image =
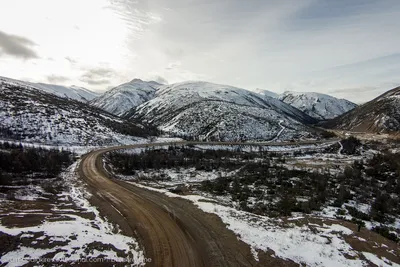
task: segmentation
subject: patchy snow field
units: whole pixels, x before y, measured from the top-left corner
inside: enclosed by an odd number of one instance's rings
[[[164,169],[148,171],[137,171],[135,175],[129,176],[117,175],[117,177],[123,180],[127,180],[145,182],[155,182],[160,185],[169,186],[173,186],[183,184],[199,183],[203,181],[210,180],[214,180],[219,177],[230,176],[235,174],[238,170],[229,172],[216,170],[210,171],[200,171],[193,168],[177,168],[175,169]]]
[[[184,196],[175,194],[163,189],[157,189],[134,183],[137,186],[163,193],[170,197],[178,197],[190,200],[198,207],[205,212],[218,215],[227,226],[231,230],[237,234],[239,239],[250,245],[255,259],[258,260],[258,254],[261,250],[265,252],[272,250],[275,257],[291,260],[297,263],[301,266],[330,266],[334,267],[341,266],[369,266],[373,263],[379,263],[379,266],[400,266],[400,265],[384,257],[381,258],[373,253],[356,250],[348,243],[349,238],[360,240],[357,234],[348,228],[341,225],[335,220],[323,219],[318,223],[309,223],[301,225],[296,224],[296,221],[305,218],[301,217],[288,218],[286,223],[281,219],[271,218],[237,210],[233,208],[218,204],[212,199],[194,195],[190,195]],[[397,254],[391,253],[398,256],[400,252],[398,249]]]
[[[287,153],[290,152],[300,151],[304,152],[318,150],[318,151],[326,148],[335,143],[335,141],[327,141],[326,143],[320,144],[313,144],[291,145],[281,145],[277,146],[277,145],[272,146],[267,144],[259,145],[252,145],[251,141],[242,145],[197,145],[194,147],[203,150],[226,150],[235,151],[239,150],[245,152],[256,152],[262,149],[262,151]]]
[[[122,235],[118,229],[101,217],[98,210],[89,203],[87,199],[90,195],[77,180],[74,172],[78,163],[74,163],[62,176],[62,183],[68,185],[66,189],[60,193],[54,194],[57,199],[53,200],[51,194],[47,193],[39,186],[28,187],[23,189],[18,188],[16,199],[22,201],[21,206],[35,205],[39,199],[51,199],[50,209],[28,209],[14,210],[11,214],[5,207],[10,201],[3,201],[0,213],[0,236],[5,234],[8,239],[15,240],[16,246],[2,255],[0,260],[1,266],[20,266],[33,261],[42,263],[49,261],[56,263],[99,262],[114,264],[119,263],[125,266],[142,266],[145,262],[143,251],[139,247],[138,243],[135,239]],[[18,225],[17,221],[24,221],[24,215],[27,222],[31,216],[42,216],[38,223]],[[10,214],[15,217],[12,223],[8,221]]]
[[[93,150],[101,148],[105,146],[81,146],[61,144],[59,145],[48,145],[40,143],[30,142],[22,142],[11,140],[0,139],[0,143],[8,143],[18,145],[22,143],[23,147],[30,148],[30,147],[47,149],[68,150],[78,155],[82,155],[87,153]],[[151,142],[150,139],[143,138],[139,137],[128,137],[126,138],[118,139],[121,145],[147,144]],[[160,137],[154,140],[153,142],[158,143],[177,142],[184,140],[180,138]],[[145,150],[145,148],[139,148],[135,149],[132,149],[133,153],[139,153]],[[123,151],[130,151],[129,149]],[[164,147],[168,149],[168,146]],[[118,136],[115,137],[118,138]]]

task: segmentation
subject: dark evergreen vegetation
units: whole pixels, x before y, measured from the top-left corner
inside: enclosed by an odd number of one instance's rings
[[[61,151],[53,149],[49,150],[40,148],[25,148],[20,144],[18,145],[6,142],[1,144],[0,145],[0,185],[10,185],[17,181],[21,183],[27,182],[29,179],[52,178],[56,176],[73,162],[73,154],[70,152],[65,150]]]

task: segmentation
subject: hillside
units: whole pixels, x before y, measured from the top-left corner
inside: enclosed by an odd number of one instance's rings
[[[387,133],[400,132],[400,87],[397,87],[368,102],[337,118],[329,121],[324,124],[325,127],[354,131],[380,133],[378,132]]]
[[[101,95],[100,93],[94,92],[82,87],[73,86],[69,87],[62,86],[58,85],[39,83],[33,84],[33,86],[46,92],[54,94],[58,96],[76,100],[83,102],[87,102]]]
[[[280,96],[279,99],[284,102],[295,107],[304,112],[308,115],[318,120],[325,120],[334,118],[350,110],[355,108],[357,105],[347,100],[343,99],[338,99],[329,95],[311,92],[286,92]]]
[[[91,100],[91,105],[102,109],[119,116],[123,114],[129,110],[136,107],[145,102],[153,98],[154,94],[157,89],[161,84],[154,82],[146,82],[139,79],[135,79],[130,82],[120,85],[108,91],[102,95],[92,101]]]
[[[272,91],[267,90],[258,88],[257,89],[253,91],[264,96],[266,96],[274,98],[279,98],[279,94]]]
[[[13,84],[17,86],[26,87],[31,87],[56,95],[60,97],[72,99],[77,100],[83,102],[87,102],[91,100],[96,97],[100,96],[100,93],[94,92],[82,87],[73,86],[69,87],[59,85],[40,83],[32,83],[13,79],[0,76],[0,80],[9,84]]]
[[[8,80],[0,79],[0,134],[1,138],[41,143],[54,144],[81,145],[102,145],[123,144],[131,142],[135,139],[130,135],[139,136],[145,136],[151,132],[147,130],[142,126],[131,123],[116,117],[115,116],[78,101],[62,98],[55,95],[44,92],[28,85],[20,82],[15,83]]]
[[[274,139],[279,140],[297,138],[308,135],[311,130],[304,124],[315,123],[314,119],[289,105],[270,97],[264,96],[242,89],[229,86],[203,82],[185,82],[176,84],[163,86],[155,93],[154,98],[127,113],[127,117],[141,120],[146,123],[153,124],[163,131],[181,136],[204,139],[227,140],[242,140],[255,139],[270,140]]]

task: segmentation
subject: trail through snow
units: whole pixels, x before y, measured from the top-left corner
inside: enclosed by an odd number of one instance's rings
[[[342,153],[341,153],[343,149],[343,145],[342,145],[341,141],[338,141],[338,142],[340,146],[339,150],[338,151],[338,155],[342,155]]]
[[[281,120],[279,122],[279,127],[280,125],[281,129],[277,134],[271,141],[272,142],[277,140],[286,128],[286,127],[281,124],[285,121]]]

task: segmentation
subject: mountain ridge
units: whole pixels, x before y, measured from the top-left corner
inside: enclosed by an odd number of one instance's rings
[[[152,81],[147,82],[140,79],[135,78],[129,82],[119,85],[107,91],[102,95],[90,101],[90,104],[96,107],[100,108],[109,112],[115,115],[120,116],[129,110],[153,98],[158,86],[162,86],[159,83]]]
[[[0,76],[0,80],[2,80],[8,83],[13,83],[19,86],[26,87],[32,87],[42,91],[56,95],[60,97],[72,99],[80,101],[85,103],[101,95],[98,93],[85,88],[76,86],[65,86],[52,84],[42,83],[35,83],[23,81],[5,77]]]
[[[114,145],[131,143],[139,137],[145,137],[152,133],[142,125],[132,123],[116,116],[82,102],[76,100],[58,96],[44,91],[24,83],[6,80],[0,78],[0,136],[7,139],[47,144],[74,145]]]
[[[287,91],[278,97],[280,100],[295,107],[304,112],[308,115],[314,118],[319,120],[323,120],[332,119],[345,113],[352,109],[354,109],[357,105],[345,99],[339,99],[329,95],[320,93],[312,92],[301,92]]]
[[[285,139],[289,139],[296,135],[297,130],[301,136],[306,136],[309,130],[307,124],[313,124],[315,120],[297,109],[276,99],[240,88],[200,81],[190,81],[160,87],[156,92],[154,98],[129,111],[125,116],[129,118],[134,118],[156,126],[163,131],[192,138],[197,136],[219,140],[264,139],[274,139],[280,131],[283,136],[277,136]],[[287,129],[282,133],[283,128]]]
[[[323,125],[326,127],[345,130],[378,133],[396,133],[400,131],[400,86],[388,91],[368,102],[350,111],[335,119],[328,121]]]

